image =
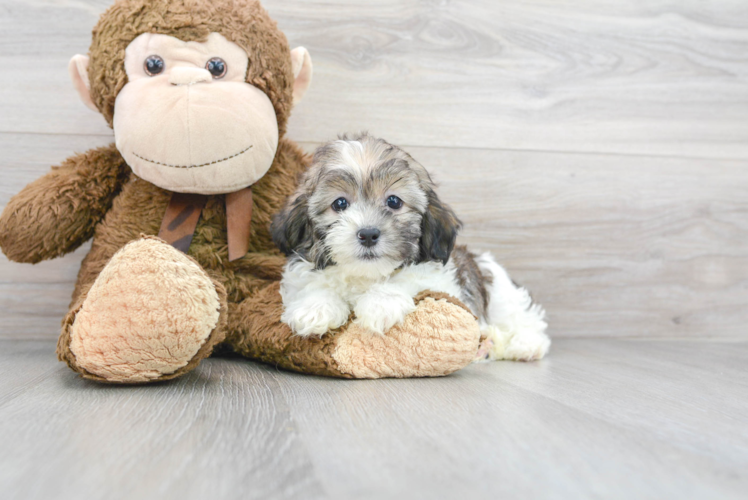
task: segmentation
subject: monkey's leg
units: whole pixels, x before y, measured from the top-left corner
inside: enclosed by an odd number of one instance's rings
[[[302,337],[294,335],[288,326],[280,322],[282,306],[278,282],[276,282],[238,304],[229,304],[229,333],[226,340],[240,354],[291,370],[312,374],[349,378],[420,377],[447,375],[470,364],[476,355],[480,336],[478,322],[469,310],[456,300],[444,294],[426,292],[416,298],[417,310],[407,316],[403,324],[393,328],[384,335],[373,334],[350,322],[341,328],[319,337]]]
[[[64,321],[57,351],[58,357],[85,378],[114,383],[140,383],[174,378],[192,369],[212,352],[213,347],[224,339],[226,330],[227,306],[225,289],[192,259],[155,237],[145,237],[128,244],[115,254],[90,287],[82,290]]]

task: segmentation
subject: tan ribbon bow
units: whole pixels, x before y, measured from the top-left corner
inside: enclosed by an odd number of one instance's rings
[[[174,192],[164,215],[158,236],[165,241],[184,253],[188,252],[199,219],[208,197],[205,195]],[[233,261],[245,256],[249,249],[249,244],[253,203],[251,186],[226,195],[226,212],[229,261]]]

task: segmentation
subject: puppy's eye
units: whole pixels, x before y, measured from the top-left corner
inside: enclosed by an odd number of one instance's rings
[[[164,69],[165,64],[163,59],[157,55],[148,56],[144,62],[144,69],[146,73],[150,76],[154,76],[161,73]]]
[[[337,212],[341,212],[348,208],[349,203],[346,199],[341,197],[337,199],[333,202],[331,206],[333,210]]]
[[[392,195],[387,198],[386,203],[388,207],[394,210],[400,209],[402,207],[403,203],[403,202],[399,197]]]
[[[227,69],[227,65],[223,59],[216,57],[209,60],[206,64],[206,69],[210,72],[214,79],[219,79],[226,75]]]

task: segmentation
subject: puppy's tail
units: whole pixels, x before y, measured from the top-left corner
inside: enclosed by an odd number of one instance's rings
[[[539,304],[535,303],[527,290],[513,282],[503,267],[498,264],[490,253],[485,253],[476,258],[476,262],[490,285],[488,286],[489,302],[485,321],[481,324],[482,341],[476,361],[483,361],[504,359],[528,361],[539,359],[545,356],[550,346],[550,339],[546,333],[547,326],[545,309]]]

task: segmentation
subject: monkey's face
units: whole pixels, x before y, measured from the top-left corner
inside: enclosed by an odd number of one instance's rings
[[[113,125],[117,147],[136,175],[158,186],[172,191],[207,194],[228,193],[251,185],[264,175],[273,162],[279,139],[278,124],[273,105],[265,93],[246,82],[249,59],[244,49],[217,33],[211,33],[206,42],[185,42],[168,35],[147,33],[139,36],[130,43],[125,52],[125,68],[128,81],[116,98]]]

